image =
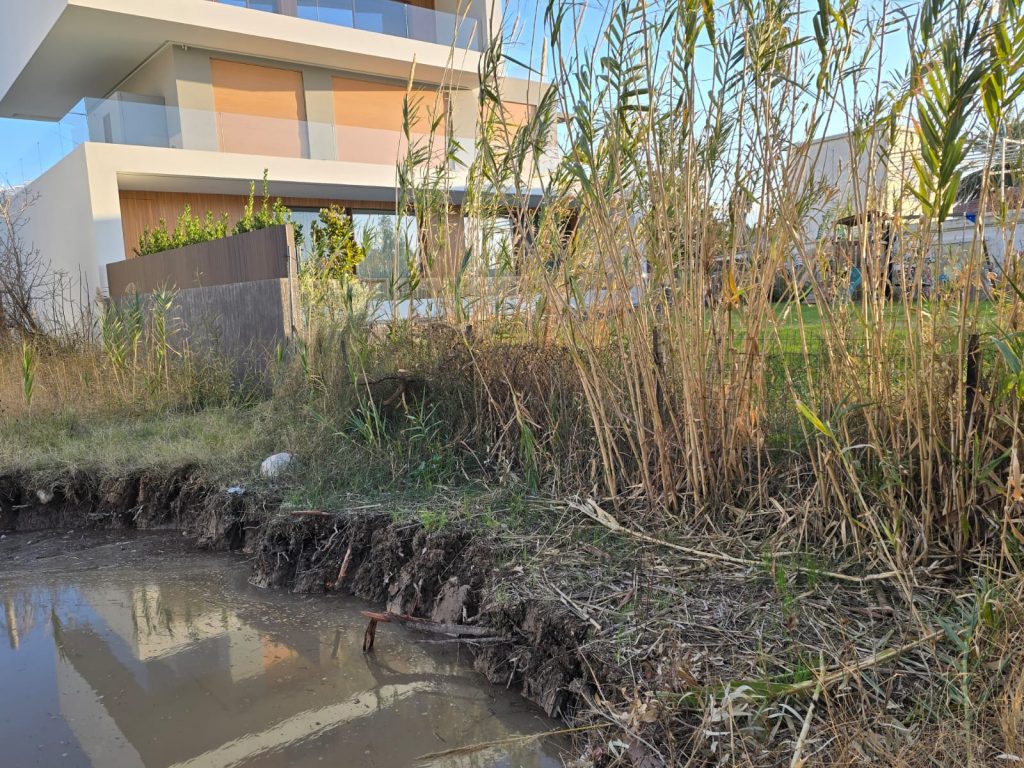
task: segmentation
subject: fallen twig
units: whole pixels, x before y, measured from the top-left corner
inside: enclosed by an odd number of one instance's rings
[[[571,506],[612,531],[629,536],[643,542],[671,549],[698,560],[710,559],[750,567],[760,567],[763,563],[758,561],[736,557],[717,552],[695,549],[663,540],[621,525],[615,518],[600,507],[592,498],[585,503],[569,502]],[[866,583],[891,579],[899,575],[899,571],[894,571],[858,576],[793,564],[791,569],[853,583]]]
[[[799,735],[795,744],[792,758],[790,764],[790,768],[802,768],[805,762],[802,756],[803,748],[810,730],[811,721],[822,690],[822,684],[819,679],[810,703]]]
[[[489,640],[495,639],[493,630],[485,627],[457,624],[441,623],[415,617],[388,612],[384,613],[379,613],[368,611],[361,611],[362,615],[370,619],[364,638],[363,649],[365,653],[373,649],[377,622],[387,623],[398,622],[420,631],[447,635],[453,638],[481,638]]]
[[[602,631],[602,626],[594,619],[581,607],[560,589],[556,586],[550,583],[545,580],[549,587],[558,593],[565,605],[579,618],[588,622],[598,631]]]

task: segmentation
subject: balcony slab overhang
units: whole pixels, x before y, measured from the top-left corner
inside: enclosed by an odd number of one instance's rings
[[[404,79],[411,75],[414,59],[416,80],[427,82],[476,77],[481,54],[477,52],[356,29],[199,0],[36,0],[9,4],[0,27],[0,117],[58,120],[85,95],[105,96],[164,45],[171,43],[306,65]]]

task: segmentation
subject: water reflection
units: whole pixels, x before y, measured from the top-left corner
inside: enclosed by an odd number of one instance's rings
[[[279,593],[258,592],[244,584],[241,567],[228,567],[221,558],[196,558],[139,569],[65,574],[58,584],[41,583],[24,575],[0,576],[5,644],[0,642],[0,725],[4,765],[167,766],[195,768],[217,766],[407,766],[422,754],[549,729],[555,726],[510,693],[484,685],[454,653],[414,643],[396,627],[389,627],[371,656],[360,652],[364,623],[358,605],[338,599],[301,599]],[[496,750],[436,763],[453,766],[560,766],[555,745],[535,742],[516,749]]]

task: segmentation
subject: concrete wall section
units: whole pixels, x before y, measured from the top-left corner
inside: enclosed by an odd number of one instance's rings
[[[305,68],[303,71],[308,128],[309,154],[311,158],[323,160],[336,160],[336,143],[334,124],[334,108],[331,72],[316,68]]]
[[[207,53],[175,46],[174,51],[174,68],[177,81],[177,103],[180,113],[182,147],[186,149],[217,151],[219,146],[212,79],[211,56]]]
[[[42,306],[39,310],[45,315],[53,313],[70,317],[81,302],[90,302],[97,291],[105,287],[106,282],[98,267],[95,233],[101,223],[93,219],[92,196],[85,150],[80,147],[24,190],[22,194],[34,200],[26,214],[26,222],[21,234],[25,245],[38,251],[52,273],[59,273],[69,289],[58,307]],[[47,304],[50,297],[44,297]]]
[[[168,43],[158,51],[142,66],[122,83],[117,90],[122,92],[160,98],[166,106],[178,106],[177,64],[175,60],[176,47]]]
[[[0,116],[32,118],[38,116],[51,119],[56,117],[49,109],[46,94],[33,93],[32,83],[23,82],[18,85],[17,80],[67,7],[67,0],[32,0],[28,2],[17,2],[8,0],[3,3],[0,31],[0,103],[11,103],[7,108],[0,108]]]

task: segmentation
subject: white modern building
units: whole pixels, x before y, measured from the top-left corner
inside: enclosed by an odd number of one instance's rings
[[[899,222],[895,229],[914,236],[918,230],[922,209],[910,187],[917,182],[912,158],[920,151],[918,137],[910,129],[900,129],[892,136],[878,134],[874,137],[847,133],[821,138],[801,147],[807,162],[802,177],[811,202],[803,220],[803,244],[795,258],[802,263],[829,251],[829,244],[837,245],[848,254],[855,254],[863,237],[881,238],[893,222]],[[985,215],[980,215],[976,182],[992,159],[981,149],[965,158],[963,182],[957,202],[943,223],[941,243],[935,235],[928,239],[925,283],[953,281],[968,261],[978,262],[984,273],[1001,271],[1006,261],[1024,254],[1024,217],[1021,213],[1021,193],[1009,172],[1001,180],[998,172],[992,171]],[[1006,168],[1019,168],[1020,148],[1010,141],[1001,156],[1011,159]],[[898,268],[902,248],[913,244],[892,242],[893,262]]]
[[[300,221],[332,203],[348,209],[358,229],[383,226],[404,213],[396,210],[396,164],[407,150],[402,106],[409,93],[418,108],[411,141],[441,147],[453,137],[471,154],[478,119],[481,57],[501,22],[498,0],[16,0],[0,0],[0,117],[62,122],[66,155],[27,186],[38,197],[24,235],[56,269],[80,278],[90,292],[107,291],[106,264],[132,257],[143,230],[178,218],[186,204],[197,214],[240,216],[252,181],[269,175],[271,195],[282,198]],[[507,114],[525,123],[541,100],[540,84],[508,78],[501,83]],[[438,154],[451,173],[450,188],[464,186],[465,167]],[[363,270],[381,268],[371,253]]]
[[[831,239],[842,222],[851,218],[861,220],[878,213],[891,217],[912,217],[919,213],[921,208],[906,186],[912,170],[912,155],[915,150],[913,134],[908,130],[899,130],[893,138],[880,134],[860,136],[850,133],[831,135],[810,142],[800,150],[805,163],[802,175],[804,189],[813,188],[809,209],[803,219],[805,241],[809,244]]]

